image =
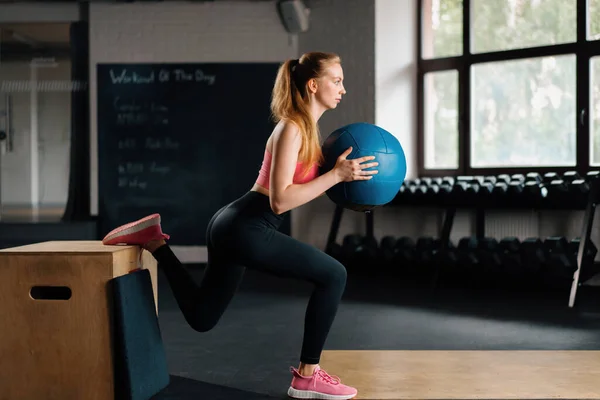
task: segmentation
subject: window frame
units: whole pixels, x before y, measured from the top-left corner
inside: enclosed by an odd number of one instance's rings
[[[548,172],[562,172],[575,170],[584,174],[591,170],[599,170],[600,166],[590,166],[590,143],[591,139],[590,124],[590,62],[592,57],[600,55],[600,40],[587,40],[587,23],[588,11],[587,0],[576,0],[577,14],[576,41],[571,43],[472,54],[470,50],[471,22],[471,0],[463,0],[463,20],[462,55],[429,59],[423,59],[423,24],[425,0],[418,0],[417,13],[417,143],[417,171],[419,176],[442,176],[515,174],[519,173],[538,172],[542,174]],[[470,139],[471,101],[470,97],[471,67],[475,64],[499,61],[519,60],[547,56],[576,55],[576,108],[577,112],[576,131],[576,165],[567,167],[562,166],[502,167],[475,168],[470,166]],[[425,74],[439,71],[454,70],[458,72],[458,169],[425,169],[425,93]]]

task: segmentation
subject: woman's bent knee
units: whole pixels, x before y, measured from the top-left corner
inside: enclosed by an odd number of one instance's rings
[[[327,285],[336,286],[341,288],[345,287],[347,280],[347,271],[344,265],[332,258],[330,260],[324,268],[325,272],[325,276],[324,283]]]

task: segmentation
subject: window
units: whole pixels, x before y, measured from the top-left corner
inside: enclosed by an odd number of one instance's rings
[[[589,11],[587,20],[587,40],[596,40],[600,39],[600,0],[588,0]]]
[[[456,71],[429,72],[425,77],[425,136],[426,140],[425,163],[426,168],[458,168],[458,75]]]
[[[600,6],[600,0],[421,0],[419,10],[420,51],[418,72],[420,93],[418,138],[420,156],[419,175],[474,175],[534,171],[586,170],[593,166],[600,166],[600,42]]]
[[[553,45],[572,42],[576,42],[576,0],[471,0],[472,13],[471,17],[472,25],[472,53],[481,53]]]
[[[573,55],[561,56],[544,57],[474,64],[471,70],[471,165],[478,168],[487,167],[576,166],[576,61]]]
[[[429,12],[424,14],[425,21],[423,21],[422,30],[424,39],[421,44],[422,48],[422,53],[424,58],[435,58],[462,55],[463,16],[462,7],[462,0],[425,0],[429,5]]]

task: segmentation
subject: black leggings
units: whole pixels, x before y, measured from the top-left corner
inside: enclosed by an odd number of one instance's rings
[[[250,191],[230,204],[217,211],[208,224],[207,235],[208,264],[201,282],[198,286],[167,245],[158,248],[153,254],[166,276],[186,321],[197,331],[206,332],[215,326],[223,314],[239,286],[246,268],[262,271],[281,277],[302,279],[315,285],[306,310],[303,341],[300,361],[309,364],[318,364],[328,334],[334,320],[346,283],[347,274],[344,266],[336,260],[313,246],[303,243],[277,231],[284,217],[272,212],[268,197],[260,193]]]

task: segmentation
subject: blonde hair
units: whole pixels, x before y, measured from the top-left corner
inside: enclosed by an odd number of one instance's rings
[[[279,67],[272,93],[271,106],[272,119],[277,123],[282,120],[290,120],[298,126],[302,137],[302,143],[299,154],[298,159],[304,163],[304,173],[308,172],[310,166],[316,163],[321,164],[323,157],[321,149],[319,129],[310,112],[308,105],[308,80],[322,76],[327,66],[334,63],[342,63],[338,54],[322,52],[310,52],[303,54],[298,60],[287,60]]]

